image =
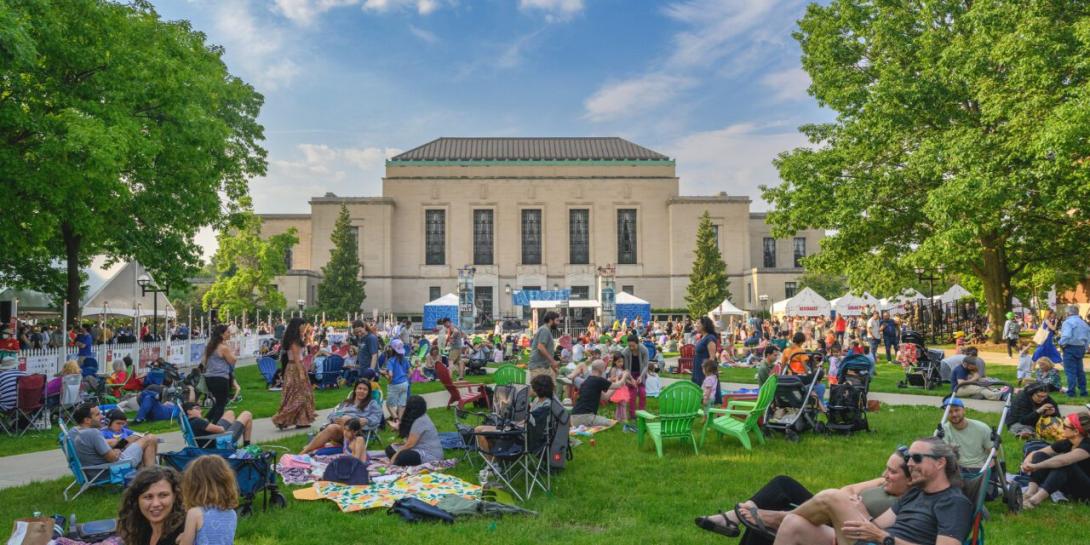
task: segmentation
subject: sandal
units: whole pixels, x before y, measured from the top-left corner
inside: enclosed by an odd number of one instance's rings
[[[774,540],[776,535],[765,526],[759,514],[759,510],[755,507],[748,508],[747,511],[753,518],[754,522],[751,522],[741,515],[742,504],[736,504],[734,508],[734,512],[740,523],[750,530],[758,534]]]
[[[740,535],[740,530],[737,524],[727,518],[725,512],[720,511],[719,515],[723,517],[725,524],[720,524],[711,520],[711,517],[703,516],[694,519],[695,524],[702,529],[728,537],[736,537]]]

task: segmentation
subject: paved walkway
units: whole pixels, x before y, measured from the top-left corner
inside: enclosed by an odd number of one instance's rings
[[[35,481],[50,480],[70,475],[62,453],[57,449],[0,458],[0,489],[28,484]],[[940,397],[909,394],[872,392],[868,397],[889,405],[938,407],[941,401]],[[299,434],[302,430],[289,430],[282,432],[276,429],[269,418],[255,419],[252,439],[255,443],[262,442],[275,444],[277,440]],[[160,452],[174,451],[183,447],[184,443],[180,432],[172,432],[158,435],[164,440],[159,447]],[[1002,410],[1002,403],[995,401],[965,399],[967,407],[978,411],[998,413]],[[429,408],[445,407],[449,396],[445,391],[422,394]],[[723,383],[727,390],[756,387],[752,384]],[[1085,410],[1081,405],[1061,405],[1063,413]],[[323,422],[331,409],[318,410],[319,417],[315,424]],[[680,379],[662,378],[664,386]]]

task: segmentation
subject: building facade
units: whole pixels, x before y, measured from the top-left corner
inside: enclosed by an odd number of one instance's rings
[[[491,316],[519,316],[526,310],[512,305],[510,290],[571,288],[573,298],[597,299],[598,267],[614,265],[616,290],[632,293],[659,308],[682,308],[692,262],[698,221],[706,210],[711,217],[731,283],[732,301],[739,307],[756,311],[792,294],[802,270],[799,259],[817,251],[822,232],[808,231],[786,239],[773,239],[761,213],[750,213],[750,198],[737,196],[681,196],[673,159],[620,138],[440,138],[387,160],[381,197],[344,197],[331,194],[310,199],[310,214],[263,214],[263,234],[268,237],[294,227],[300,239],[288,257],[290,271],[276,281],[291,305],[297,300],[308,306],[315,304],[321,268],[330,258],[332,229],[342,204],[349,209],[368,295],[361,308],[399,314],[421,314],[424,303],[457,290],[458,268],[474,266],[476,306]]]

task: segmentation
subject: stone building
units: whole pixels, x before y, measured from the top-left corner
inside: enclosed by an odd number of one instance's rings
[[[458,268],[474,265],[477,306],[492,316],[521,315],[525,309],[514,307],[508,290],[571,288],[573,298],[596,298],[598,266],[615,265],[617,289],[635,294],[658,308],[683,308],[699,218],[707,210],[716,226],[719,245],[730,277],[732,300],[740,308],[756,310],[792,294],[802,270],[798,259],[817,250],[822,232],[808,231],[787,239],[772,239],[762,213],[751,212],[748,196],[681,196],[674,160],[621,138],[440,138],[387,160],[381,196],[324,196],[311,198],[309,214],[262,214],[266,236],[297,228],[299,241],[289,256],[290,272],[276,281],[288,300],[315,304],[322,269],[331,251],[330,233],[342,204],[349,208],[368,294],[362,309],[419,315],[425,303],[456,289]]]

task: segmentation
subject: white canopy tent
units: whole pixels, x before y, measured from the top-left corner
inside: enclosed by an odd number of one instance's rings
[[[944,293],[938,296],[937,295],[938,300],[945,304],[946,303],[952,303],[964,298],[974,297],[971,293],[963,287],[958,284],[954,284]]]
[[[832,309],[829,302],[814,291],[808,287],[804,288],[793,297],[777,302],[773,304],[771,314],[781,316],[813,316],[811,317],[823,316],[828,317]]]
[[[927,297],[916,290],[912,288],[908,288],[902,291],[896,298],[898,300],[902,302],[914,302],[922,300],[927,301]]]
[[[743,316],[747,314],[746,312],[739,309],[731,303],[729,299],[724,299],[720,305],[708,312],[710,317],[721,316]]]
[[[842,316],[859,316],[863,314],[870,303],[863,297],[854,295],[849,292],[844,295],[829,302],[836,314]]]
[[[150,274],[137,262],[119,262],[107,267],[105,257],[95,257],[88,272],[88,289],[86,298],[81,302],[81,312],[83,316],[115,315],[133,317],[137,315],[149,317],[153,316],[156,305],[160,317],[172,318],[177,315],[165,293],[148,293],[144,296],[136,279],[142,274]],[[159,298],[154,302],[153,297]]]
[[[881,311],[888,312],[892,315],[900,315],[906,313],[905,303],[896,298],[884,298],[880,300],[879,307]]]
[[[874,309],[878,309],[880,305],[880,300],[868,292],[864,291],[861,297],[863,298],[867,305]]]

